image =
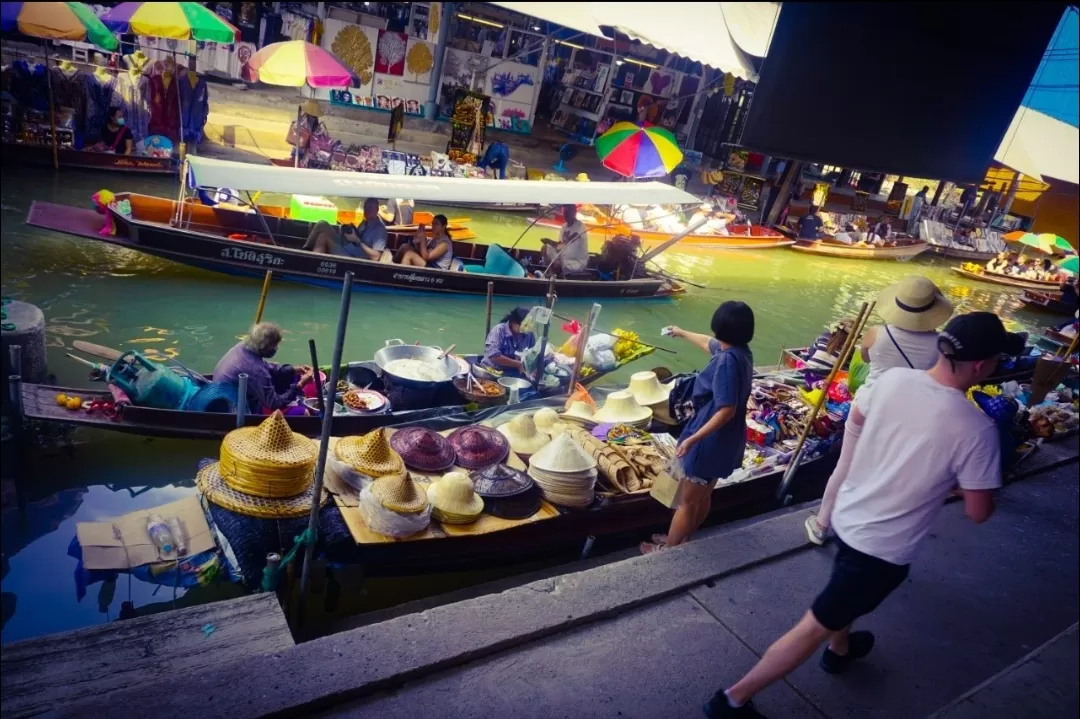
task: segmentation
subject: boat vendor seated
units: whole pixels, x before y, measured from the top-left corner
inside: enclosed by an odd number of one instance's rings
[[[320,221],[314,225],[303,248],[317,253],[341,255],[361,259],[378,261],[387,247],[388,237],[387,227],[379,216],[379,201],[375,198],[366,198],[363,207],[363,221],[357,226],[342,224],[336,229],[324,221]]]
[[[246,338],[228,351],[217,364],[213,372],[214,382],[238,383],[240,374],[248,374],[247,387],[252,412],[267,413],[290,406],[300,395],[296,383],[296,371],[291,365],[281,365],[268,361],[276,353],[282,338],[281,329],[274,323],[260,323],[252,326]]]
[[[535,336],[531,333],[522,331],[521,325],[528,314],[528,308],[518,307],[504,316],[501,321],[492,328],[486,339],[484,356],[481,364],[501,371],[505,376],[524,377],[524,364],[518,357],[518,352],[523,352],[534,344]]]
[[[402,265],[437,268],[446,270],[450,269],[454,258],[452,242],[447,229],[448,221],[445,215],[438,214],[433,217],[431,226],[432,232],[432,237],[428,239],[423,226],[417,228],[416,235],[410,244],[406,246],[399,261]]]
[[[124,110],[120,107],[111,107],[108,112],[106,125],[102,130],[102,143],[107,151],[117,154],[128,155],[133,154],[134,146],[134,141],[132,132],[125,124]]]
[[[819,210],[818,206],[810,205],[808,214],[802,217],[798,222],[798,238],[808,240],[817,240],[820,232],[824,224],[819,214]]]
[[[587,242],[587,231],[583,223],[577,219],[577,209],[575,205],[563,205],[564,225],[558,242],[545,238],[540,241],[544,244],[543,259],[547,266],[547,272],[562,275],[583,271],[588,265],[589,254]]]
[[[403,226],[414,224],[414,201],[410,199],[392,199],[387,200],[386,204],[379,208],[379,215],[383,222],[389,225]]]

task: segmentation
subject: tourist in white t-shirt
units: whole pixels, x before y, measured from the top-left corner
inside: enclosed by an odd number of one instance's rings
[[[577,219],[577,209],[575,205],[564,205],[563,210],[564,225],[558,242],[547,239],[541,240],[544,245],[543,254],[544,261],[548,265],[546,274],[564,275],[583,271],[587,267],[589,256],[587,240],[587,230],[583,223]]]
[[[704,707],[708,717],[761,717],[749,702],[751,698],[804,663],[826,641],[830,642],[819,662],[827,673],[841,673],[872,650],[875,638],[869,631],[850,632],[853,621],[871,612],[906,579],[919,542],[925,537],[954,486],[960,485],[967,517],[977,524],[986,521],[994,511],[993,490],[1001,486],[999,438],[993,422],[964,396],[967,389],[981,383],[994,372],[1000,355],[1020,353],[1024,339],[1006,332],[999,318],[990,313],[974,313],[953,318],[940,335],[938,362],[928,371],[898,368],[887,371],[860,399],[851,412],[865,423],[850,468],[841,485],[832,519],[839,546],[829,582],[797,625],[769,647],[755,667],[732,687],[717,692]]]

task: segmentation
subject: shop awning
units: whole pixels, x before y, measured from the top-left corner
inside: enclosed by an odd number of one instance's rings
[[[1015,115],[994,158],[998,162],[1033,178],[1039,179],[1054,178],[1080,185],[1080,129],[1032,109],[1021,106]]]
[[[757,80],[751,55],[762,57],[767,51],[773,25],[779,11],[779,3],[670,2],[661,4],[597,2],[581,3],[559,2],[546,3],[496,2],[501,7],[599,37],[605,37],[600,27],[610,27],[628,37],[749,80]]]
[[[257,165],[193,156],[188,156],[188,186],[274,193],[359,198],[406,198],[426,202],[577,204],[617,204],[640,205],[673,204],[700,204],[699,198],[671,185],[658,182],[589,182],[500,180],[391,175]]]

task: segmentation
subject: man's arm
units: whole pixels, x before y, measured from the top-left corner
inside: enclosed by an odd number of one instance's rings
[[[996,508],[993,494],[993,490],[966,490],[960,489],[964,501],[965,515],[972,521],[977,524],[983,523],[992,515]]]

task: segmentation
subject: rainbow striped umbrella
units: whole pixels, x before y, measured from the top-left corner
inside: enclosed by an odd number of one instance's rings
[[[239,30],[212,11],[196,2],[126,2],[116,5],[100,18],[105,25],[116,33],[130,33],[138,36],[223,43],[239,42]]]
[[[1053,254],[1074,255],[1076,251],[1067,240],[1052,233],[1044,233],[1038,234],[1021,231],[1015,231],[1003,235],[1004,240],[1031,247],[1047,254]]]
[[[47,39],[90,42],[106,50],[115,50],[118,46],[117,39],[97,17],[91,8],[80,2],[3,2],[0,6],[0,30],[7,32],[17,31],[32,37]]]
[[[1056,265],[1063,270],[1071,273],[1074,275],[1080,274],[1080,258],[1076,255],[1072,255],[1056,262]]]
[[[299,87],[305,85],[317,88],[332,87],[347,87],[360,84],[347,66],[332,54],[316,45],[302,41],[287,41],[267,45],[254,54],[248,65],[258,81],[273,85]]]
[[[648,125],[640,127],[632,123],[623,121],[616,123],[596,140],[596,148],[604,166],[620,175],[628,177],[662,177],[671,172],[684,158],[673,134],[664,128]]]

